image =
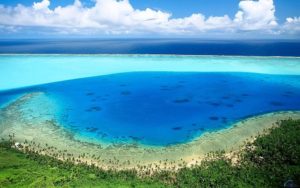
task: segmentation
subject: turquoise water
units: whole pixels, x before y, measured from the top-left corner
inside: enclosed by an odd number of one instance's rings
[[[55,118],[59,123],[78,138],[84,138],[109,143],[141,143],[147,145],[163,146],[187,142],[206,132],[224,129],[236,122],[255,115],[271,112],[286,110],[300,110],[300,78],[299,59],[295,58],[222,57],[204,56],[206,57],[189,56],[185,57],[177,56],[68,56],[15,56],[3,56],[0,60],[4,69],[0,69],[2,79],[9,80],[5,76],[9,77],[11,85],[2,83],[2,92],[0,92],[0,103],[4,102],[13,96],[31,92],[42,91],[53,104],[50,111],[42,111],[38,109],[46,109],[45,103],[38,99],[30,103],[32,113],[40,118],[47,117]],[[8,86],[17,88],[13,90],[4,90]],[[86,77],[94,74],[98,75],[94,77]],[[44,82],[52,82],[45,85]],[[27,86],[31,84],[37,86]],[[17,89],[24,86],[28,87]]]
[[[247,56],[243,57],[225,56],[188,56],[166,55],[0,55],[0,90],[4,90],[29,86],[73,79],[119,73],[148,71],[152,72],[159,71],[188,72],[246,72],[272,74],[300,75],[300,58],[294,57],[251,57]]]

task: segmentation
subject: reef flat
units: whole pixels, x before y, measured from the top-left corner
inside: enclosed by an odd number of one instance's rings
[[[237,56],[208,56],[186,55],[143,55],[131,54],[125,55],[109,54],[99,54],[95,55],[83,54],[12,54],[0,54],[0,91],[4,90],[24,87],[67,80],[120,73],[133,72],[142,72],[146,71],[153,72],[158,71],[181,72],[243,72],[269,74],[300,75],[300,57],[273,57]],[[34,71],[31,70],[34,66]]]

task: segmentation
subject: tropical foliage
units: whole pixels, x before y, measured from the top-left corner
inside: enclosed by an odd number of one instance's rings
[[[10,147],[14,143],[2,141],[0,145],[0,187],[281,187],[288,181],[300,186],[300,120],[286,120],[279,123],[279,127],[267,130],[268,134],[259,135],[253,143],[248,143],[240,153],[237,161],[233,162],[222,151],[212,154],[204,161],[200,164],[192,167],[183,167],[178,172],[163,171],[142,177],[134,170],[119,171],[109,170],[103,170],[96,167],[83,164],[76,165],[71,162],[63,162],[59,160],[32,152],[24,153]]]

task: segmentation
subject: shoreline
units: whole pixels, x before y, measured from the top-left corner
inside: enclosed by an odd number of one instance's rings
[[[104,145],[85,142],[76,139],[53,120],[42,120],[38,118],[33,118],[29,120],[23,117],[22,106],[32,99],[39,96],[45,95],[40,92],[38,93],[29,93],[18,99],[0,111],[1,120],[0,123],[0,138],[8,138],[8,135],[14,134],[15,141],[20,143],[30,150],[37,151],[41,154],[51,156],[63,160],[69,160],[75,163],[82,163],[93,164],[104,169],[115,169],[120,170],[133,168],[142,170],[144,165],[154,170],[175,170],[185,165],[190,166],[199,162],[204,159],[208,153],[220,150],[224,150],[227,154],[239,150],[244,146],[244,142],[255,137],[260,134],[264,133],[266,129],[276,126],[278,121],[291,118],[296,119],[300,119],[300,111],[289,111],[270,113],[251,117],[233,124],[233,125],[220,131],[208,132],[187,143],[180,144],[163,147],[146,146],[138,144],[113,144],[103,148]]]

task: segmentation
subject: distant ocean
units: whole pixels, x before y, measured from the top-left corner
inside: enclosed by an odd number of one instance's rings
[[[0,39],[0,53],[23,53],[46,54],[128,54],[167,54],[190,55],[229,55],[252,56],[300,56],[300,41],[284,40],[211,40],[189,39],[73,39]]]

